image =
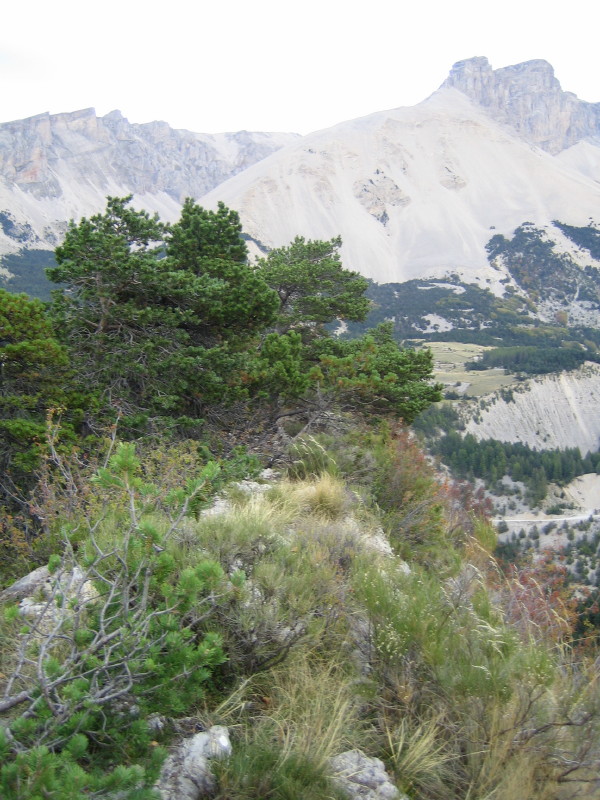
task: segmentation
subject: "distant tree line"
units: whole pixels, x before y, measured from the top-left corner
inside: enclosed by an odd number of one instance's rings
[[[578,448],[556,449],[539,451],[521,443],[510,443],[489,439],[479,441],[471,433],[464,436],[456,432],[449,432],[432,445],[432,449],[457,476],[468,479],[481,478],[491,487],[506,474],[514,481],[523,481],[534,504],[545,498],[549,481],[562,485],[568,483],[581,474],[600,472],[600,452],[589,453],[583,458]]]
[[[518,324],[509,324],[504,321],[499,322],[481,330],[464,330],[459,329],[441,332],[425,337],[437,341],[451,341],[478,344],[484,346],[498,347],[500,341],[502,346],[520,346],[561,347],[565,342],[572,341],[582,342],[582,328],[572,328],[566,329],[560,326],[541,323],[537,320],[523,317]]]
[[[466,363],[466,369],[473,371],[482,371],[493,368],[503,368],[510,372],[519,372],[531,375],[544,374],[575,369],[587,360],[600,361],[600,356],[595,352],[590,352],[579,349],[526,346],[499,347],[484,352],[479,360]]]

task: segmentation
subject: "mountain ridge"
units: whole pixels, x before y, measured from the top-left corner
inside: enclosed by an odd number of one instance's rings
[[[526,220],[547,231],[555,219],[570,225],[588,225],[600,207],[600,104],[587,103],[562,90],[550,64],[540,59],[494,71],[484,56],[457,62],[438,90],[417,105],[378,112],[306,135],[258,133],[200,134],[171,129],[166,122],[131,124],[116,110],[99,118],[92,109],[57,115],[44,114],[0,126],[0,253],[17,253],[24,248],[53,249],[60,240],[68,220],[100,211],[106,195],[134,194],[134,203],[169,220],[176,217],[183,197],[191,196],[210,208],[222,201],[237,210],[257,256],[270,247],[286,245],[295,235],[325,239],[342,235],[344,264],[381,283],[454,275],[502,294],[509,275],[500,264],[489,264],[485,245],[496,233],[508,236]]]
[[[227,178],[295,138],[297,134],[250,132],[203,134],[173,129],[165,122],[132,124],[117,110],[99,118],[93,108],[53,115],[46,113],[0,125],[0,212],[21,229],[20,236],[10,236],[11,227],[3,224],[0,233],[0,253],[14,252],[24,246],[54,248],[69,220],[100,211],[106,195],[134,195],[136,202],[168,219],[175,219],[186,196],[200,196]]]
[[[571,224],[586,224],[600,202],[600,185],[588,174],[527,141],[453,87],[441,88],[417,106],[380,112],[309,135],[223,183],[201,200],[210,207],[221,200],[239,211],[246,231],[268,246],[281,246],[298,233],[309,238],[327,238],[340,234],[344,244],[342,252],[348,266],[379,282],[400,282],[415,278],[442,277],[450,272],[461,274],[464,280],[487,283],[499,291],[505,275],[489,266],[484,246],[497,231],[508,235],[525,220],[547,227],[556,218]],[[593,149],[600,160],[600,148]]]

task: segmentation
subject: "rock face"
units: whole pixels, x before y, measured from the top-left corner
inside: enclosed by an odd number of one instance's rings
[[[103,210],[106,195],[134,194],[141,204],[170,218],[175,216],[181,202],[186,196],[199,197],[223,181],[297,138],[296,134],[250,133],[245,131],[210,135],[172,129],[165,121],[131,125],[117,110],[98,118],[93,108],[75,112],[54,115],[42,114],[28,119],[0,124],[0,221],[4,236],[0,235],[0,252],[15,249],[15,245],[53,246],[67,220]]]
[[[91,108],[71,113],[53,115],[43,114],[27,119],[0,125],[0,171],[5,181],[39,197],[56,198],[61,194],[61,177],[81,178],[100,189],[108,189],[112,184],[126,186],[132,194],[140,194],[164,192],[179,203],[187,196],[200,196],[229,177],[244,169],[295,138],[293,134],[250,133],[245,131],[212,135],[172,129],[165,121],[131,125],[118,110],[99,118]]]
[[[578,370],[531,379],[512,391],[512,396],[505,399],[499,394],[485,399],[485,409],[468,411],[469,420],[466,425],[466,431],[481,439],[491,438],[507,442],[520,442],[538,449],[578,447],[583,457],[589,451],[596,452],[600,443],[600,365],[588,363]]]
[[[229,757],[232,750],[227,728],[223,726],[214,726],[208,730],[197,734],[191,738],[183,740],[168,757],[163,765],[159,779],[155,786],[163,800],[194,800],[211,795],[215,788],[215,779],[210,769],[209,760]]]
[[[496,119],[511,126],[526,140],[554,154],[567,148],[588,137],[600,136],[600,103],[590,103],[580,100],[572,93],[563,91],[551,65],[546,60],[533,60],[499,69],[493,70],[486,57],[476,57],[456,63],[441,88],[455,88],[485,109]]]
[[[336,784],[347,796],[351,800],[407,800],[406,796],[401,794],[391,781],[381,760],[367,756],[359,750],[352,750],[341,754],[331,759],[331,766],[333,773],[333,779]]]

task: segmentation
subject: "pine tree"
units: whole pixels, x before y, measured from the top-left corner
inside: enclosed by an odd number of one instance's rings
[[[252,337],[275,321],[277,296],[246,262],[246,247],[240,236],[239,218],[221,205],[217,212],[206,211],[188,199],[179,222],[167,229],[156,217],[129,208],[130,198],[108,198],[106,213],[71,224],[63,244],[56,251],[57,266],[47,271],[52,280],[66,284],[66,290],[56,294],[53,313],[70,348],[81,382],[96,389],[104,409],[117,405],[125,419],[124,424],[139,425],[150,417],[198,419],[209,404],[229,401],[245,393],[240,376],[248,372],[248,353],[256,354]]]
[[[265,259],[260,260],[258,266],[260,274],[269,286],[276,291],[279,298],[279,311],[276,330],[283,332],[292,329],[301,330],[305,336],[321,335],[323,326],[337,319],[351,321],[364,321],[369,309],[369,300],[364,296],[369,283],[357,273],[343,268],[339,252],[341,241],[339,237],[328,241],[307,241],[302,237],[296,237],[289,246],[272,250]]]
[[[59,344],[45,315],[42,302],[34,299],[0,290],[0,501],[21,496],[31,484],[33,472],[44,449],[47,416],[51,410],[65,407],[67,396],[63,385],[68,375],[68,358],[65,348]],[[68,434],[69,426],[64,425],[64,435]]]
[[[431,382],[433,367],[433,357],[430,350],[416,351],[400,347],[393,337],[391,324],[385,323],[360,338],[353,340],[323,339],[312,350],[318,358],[312,377],[320,385],[320,391],[331,398],[332,402],[342,408],[371,416],[380,414],[394,416],[409,424],[426,408],[432,403],[441,400],[442,385]]]

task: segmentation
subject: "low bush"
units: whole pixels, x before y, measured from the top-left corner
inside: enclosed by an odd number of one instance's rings
[[[2,680],[4,691],[0,711],[12,714],[3,733],[3,748],[9,752],[2,775],[11,797],[48,796],[62,768],[73,777],[73,787],[88,781],[119,753],[125,766],[141,762],[155,763],[145,717],[153,712],[183,714],[200,698],[214,668],[225,660],[220,635],[197,624],[209,615],[214,592],[225,591],[221,566],[204,558],[190,568],[179,570],[164,545],[178,520],[187,512],[189,496],[184,501],[170,530],[164,536],[153,526],[145,513],[155,489],[139,479],[139,464],[132,445],[120,445],[107,467],[99,470],[95,483],[112,498],[111,515],[89,523],[86,541],[81,543],[76,562],[70,540],[64,539],[64,556],[51,559],[53,582],[51,593],[31,622],[21,630],[13,669]],[[134,770],[122,769],[118,785],[139,784],[144,773],[139,765]],[[21,773],[34,763],[39,774],[25,796],[22,792]],[[5,611],[5,624],[12,624],[19,611],[14,605]],[[101,780],[94,796],[104,796]],[[127,512],[117,513],[120,500]],[[89,774],[81,763],[92,764]]]
[[[241,734],[234,744],[234,756],[229,762],[218,765],[219,790],[217,797],[223,800],[244,800],[259,797],[269,797],[291,800],[299,798],[344,798],[328,780],[328,759],[346,749],[365,744],[368,735],[359,714],[360,703],[355,684],[346,667],[332,659],[326,659],[313,648],[300,648],[287,662],[252,680],[250,696],[256,710],[251,724],[242,718]]]

